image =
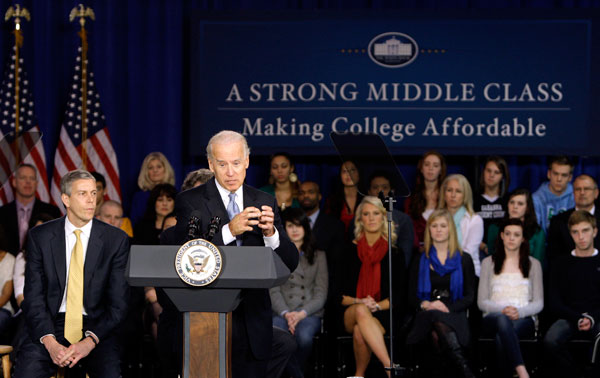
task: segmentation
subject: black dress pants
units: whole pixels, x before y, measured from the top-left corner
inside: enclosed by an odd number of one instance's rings
[[[48,352],[43,344],[27,335],[26,339],[20,348],[13,378],[47,378],[55,374],[58,368],[53,362]],[[89,355],[80,361],[90,378],[118,378],[121,376],[120,365],[120,350],[119,345],[115,336],[111,336],[101,340],[99,344],[91,351]],[[59,343],[67,347],[71,344],[64,337],[64,314],[60,314],[55,321],[55,335]],[[85,328],[86,320],[84,316],[84,330]]]

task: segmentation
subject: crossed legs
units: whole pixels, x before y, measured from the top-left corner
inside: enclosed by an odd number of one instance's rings
[[[385,367],[390,366],[390,357],[384,339],[385,330],[377,318],[376,319],[366,305],[362,304],[356,304],[348,307],[344,314],[344,325],[347,332],[353,334],[353,347],[356,364],[355,376],[364,376],[367,367],[371,357],[371,352],[375,355]],[[390,371],[386,371],[389,377]]]

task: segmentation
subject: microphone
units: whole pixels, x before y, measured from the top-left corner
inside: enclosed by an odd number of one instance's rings
[[[210,242],[218,230],[221,222],[221,218],[218,216],[214,216],[211,220],[208,229],[207,233],[205,235],[204,239]]]
[[[196,239],[198,234],[199,234],[199,226],[200,220],[198,216],[198,211],[193,211],[188,222],[187,235],[187,239],[188,241],[194,239]]]

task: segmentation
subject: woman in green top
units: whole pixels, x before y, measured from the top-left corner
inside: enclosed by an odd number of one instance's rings
[[[530,191],[523,188],[519,188],[510,193],[508,199],[507,212],[504,219],[515,218],[519,219],[525,224],[524,235],[529,242],[530,254],[539,261],[545,267],[545,236],[543,231],[538,224]],[[499,232],[499,227],[492,223],[488,229],[488,236],[487,243],[490,255],[494,253]]]
[[[260,188],[263,191],[276,197],[279,208],[282,211],[289,207],[298,208],[300,205],[297,199],[300,183],[297,176],[294,172],[294,167],[290,155],[284,152],[280,152],[271,156],[270,163],[270,173],[269,184]]]

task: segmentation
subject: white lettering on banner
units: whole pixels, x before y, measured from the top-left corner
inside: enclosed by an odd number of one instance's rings
[[[508,83],[491,82],[486,84],[481,88],[477,88],[475,83],[376,83],[368,82],[366,86],[365,101],[371,103],[397,103],[401,102],[410,103],[420,102],[427,103],[445,102],[450,103],[464,103],[476,101],[479,97],[490,103],[560,103],[563,99],[563,83],[526,83],[519,85]],[[244,102],[244,96],[251,102],[283,103],[342,102],[355,102],[359,99],[360,91],[356,82],[337,83],[339,82],[323,83],[304,82],[299,84],[289,83],[250,83],[248,95],[235,82],[231,87],[225,98],[225,102]]]
[[[347,134],[348,132],[352,134],[377,134],[383,136],[391,136],[391,140],[394,142],[398,142],[404,140],[404,134],[411,136],[415,135],[416,126],[411,123],[405,125],[400,123],[395,123],[391,125],[385,122],[380,124],[377,117],[364,117],[364,122],[360,123],[352,123],[348,125],[348,117],[336,117],[331,124],[331,131],[341,134]]]
[[[263,123],[263,118],[261,117],[255,119],[253,124],[249,118],[243,117],[244,122],[242,134],[248,136],[310,136],[312,141],[317,142],[321,141],[324,137],[323,129],[325,124],[319,123],[313,123],[312,125],[308,123],[296,123],[296,119],[293,117],[289,123],[283,122],[281,117],[276,118],[275,122],[267,123]]]
[[[520,91],[516,92],[511,83],[488,83],[484,88],[483,93],[486,100],[490,102],[549,102],[559,102],[563,100],[562,87],[562,83],[554,83],[550,85],[549,83],[540,83],[535,87],[535,91],[532,90],[529,82],[525,84]]]
[[[430,117],[422,131],[418,129],[416,124],[409,122],[383,121],[377,116],[366,117],[356,120],[343,116],[335,117],[329,125],[329,129],[325,130],[326,122],[300,122],[295,117],[285,121],[283,117],[279,116],[270,120],[260,117],[255,118],[243,117],[242,135],[257,137],[308,137],[315,142],[322,141],[330,131],[341,134],[349,134],[360,135],[375,134],[387,138],[395,143],[401,142],[407,137],[418,135],[426,137],[515,137],[519,138],[526,137],[542,138],[546,136],[546,125],[542,123],[535,123],[532,117],[522,120],[517,117],[501,121],[497,116],[489,123],[476,123],[468,122],[462,117],[447,117],[440,121]],[[497,209],[484,209],[492,212]]]
[[[541,123],[534,125],[533,118],[529,117],[526,122],[520,121],[518,117],[514,117],[510,123],[506,123],[500,124],[499,118],[495,117],[492,123],[487,124],[483,123],[474,124],[464,122],[463,117],[451,118],[453,117],[446,117],[441,124],[441,128],[437,126],[433,118],[429,118],[425,129],[421,135],[426,136],[464,136],[468,137],[472,136],[503,137],[521,137],[525,136],[532,137],[544,137],[546,134],[546,125]]]
[[[252,83],[249,88],[251,93],[249,97],[251,102],[258,102],[262,101],[271,102],[310,102],[317,101],[321,102],[330,101],[337,101],[338,98],[346,102],[351,102],[356,100],[358,96],[357,85],[352,82],[347,82],[340,85],[336,82],[330,83],[316,83],[305,82],[297,86],[292,83]],[[239,97],[239,92],[237,88],[237,84],[233,84],[233,87],[226,101],[230,101],[234,87]]]

